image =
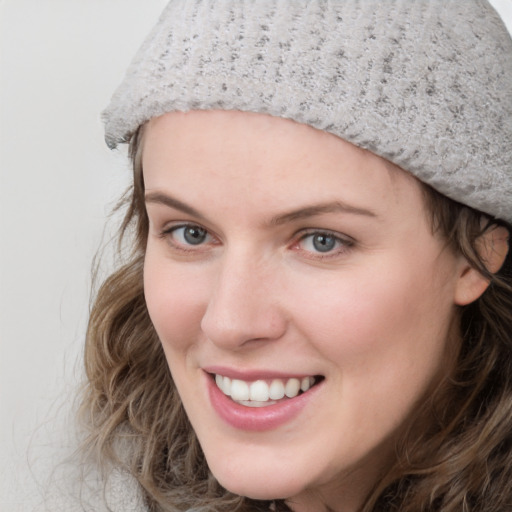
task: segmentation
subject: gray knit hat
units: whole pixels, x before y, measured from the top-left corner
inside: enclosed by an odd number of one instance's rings
[[[251,111],[287,118],[327,131],[390,160],[449,197],[512,223],[512,40],[499,17],[486,0],[171,0],[130,66],[124,80],[103,115],[106,126],[106,142],[111,148],[130,139],[135,130],[150,118],[172,111],[216,109]]]

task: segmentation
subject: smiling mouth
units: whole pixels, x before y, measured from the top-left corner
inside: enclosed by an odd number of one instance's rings
[[[241,405],[249,407],[266,407],[298,396],[305,393],[321,381],[324,378],[320,376],[308,376],[300,378],[296,378],[264,380],[258,380],[250,382],[238,379],[234,379],[218,374],[212,374],[217,386],[223,394],[231,398],[235,402]]]

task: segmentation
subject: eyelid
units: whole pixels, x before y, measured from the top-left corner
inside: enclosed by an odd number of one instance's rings
[[[299,231],[296,235],[292,244],[292,247],[297,247],[297,250],[308,255],[309,258],[322,260],[339,257],[353,248],[356,242],[352,237],[338,232],[327,229],[311,228],[310,228]],[[306,239],[315,235],[325,235],[334,238],[341,246],[325,253],[312,251],[301,248],[299,244]]]
[[[308,259],[323,260],[340,257],[348,251],[352,249],[356,242],[353,238],[345,234],[328,229],[314,228],[306,228],[300,230],[293,235],[291,243],[289,247],[301,253]],[[159,233],[159,237],[166,240],[172,249],[185,253],[197,253],[211,249],[211,245],[218,245],[221,243],[216,235],[204,226],[196,222],[186,221],[175,221],[164,226]],[[300,246],[302,241],[315,235],[323,235],[331,237],[336,240],[337,245],[334,249],[324,252],[306,249]],[[180,229],[190,228],[190,227],[199,229],[205,231],[207,238],[204,242],[197,244],[182,243],[173,238],[173,233]]]
[[[301,239],[311,235],[318,234],[331,236],[343,242],[350,243],[355,243],[355,239],[350,236],[331,229],[323,228],[305,228],[300,230],[293,236],[297,239]]]
[[[217,246],[218,242],[217,237],[208,229],[197,222],[175,221],[174,223],[168,224],[160,230],[159,237],[166,240],[173,249],[184,252],[198,252],[202,250],[205,250],[204,247],[212,244]],[[208,241],[196,245],[192,244],[181,243],[172,238],[173,233],[180,229],[184,229],[186,228],[196,228],[205,231],[206,235],[209,239]]]

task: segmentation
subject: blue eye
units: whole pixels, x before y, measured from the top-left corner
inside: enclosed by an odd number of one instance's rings
[[[303,236],[299,242],[300,247],[304,250],[313,253],[325,254],[332,253],[337,253],[352,246],[353,242],[352,241],[343,239],[331,233],[316,231]]]
[[[336,247],[336,243],[337,241],[335,237],[331,235],[323,234],[316,234],[312,236],[312,244],[315,249],[319,252],[328,252],[332,250]]]
[[[179,226],[171,229],[170,233],[175,241],[182,245],[190,245],[195,246],[203,244],[205,241],[209,240],[210,236],[205,229],[195,225],[189,225],[185,226]]]

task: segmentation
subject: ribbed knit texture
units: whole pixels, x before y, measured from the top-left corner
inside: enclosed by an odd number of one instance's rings
[[[485,0],[171,0],[131,65],[124,80],[103,115],[106,125],[106,140],[110,148],[127,141],[140,124],[166,112],[199,109],[220,109],[258,112],[291,119],[337,135],[394,162],[449,197],[512,223],[512,41],[498,15]]]

